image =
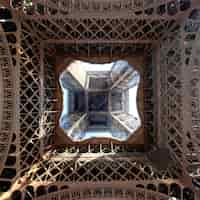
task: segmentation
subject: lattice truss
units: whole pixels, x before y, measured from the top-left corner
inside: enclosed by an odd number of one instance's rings
[[[10,2],[11,9],[0,9],[0,123],[0,191],[3,199],[86,199],[97,198],[163,200],[174,196],[180,199],[199,200],[197,195],[195,199],[196,190],[184,182],[181,177],[192,178],[199,178],[200,172],[200,157],[199,153],[200,137],[200,63],[199,59],[200,47],[200,14],[197,8],[200,6],[198,1],[139,0],[111,1],[86,0],[68,1],[47,0],[43,1],[36,1]],[[54,145],[54,138],[56,122],[55,117],[58,112],[55,105],[58,100],[55,95],[56,83],[54,68],[56,63],[52,61],[53,57],[60,59],[57,54],[60,48],[64,49],[64,55],[75,58],[81,55],[88,59],[92,56],[120,57],[140,54],[144,54],[147,62],[144,67],[144,74],[146,81],[144,87],[145,114],[147,118],[144,122],[150,145],[149,149],[139,153],[125,144],[100,144],[70,145],[57,149]],[[169,156],[166,167],[160,167],[154,156],[159,155],[163,158],[162,148],[167,149]]]

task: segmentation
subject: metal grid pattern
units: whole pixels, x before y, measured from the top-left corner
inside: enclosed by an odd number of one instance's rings
[[[184,148],[187,162],[188,162],[188,170],[193,177],[199,177],[200,156],[199,152],[200,144],[199,134],[200,128],[199,113],[200,115],[199,93],[200,95],[199,84],[199,70],[200,72],[199,63],[199,37],[200,33],[199,24],[199,10],[193,10],[190,15],[186,22],[184,27],[183,27],[181,32],[183,40],[183,48],[184,50],[182,59],[183,67],[183,80],[184,82],[182,94],[185,101],[183,103],[183,107],[186,107],[188,109],[183,110],[184,117],[183,119],[184,125],[183,123],[184,140],[185,144]]]
[[[30,180],[42,182],[43,181],[51,182],[56,181],[63,182],[61,181],[68,182],[80,182],[87,181],[91,182],[119,180],[117,181],[137,180],[135,181],[144,180],[153,180],[158,178],[163,179],[172,178],[176,177],[176,169],[171,166],[166,170],[160,171],[159,172],[154,169],[145,161],[140,161],[136,159],[130,159],[132,158],[126,159],[121,158],[115,159],[109,158],[103,158],[99,157],[93,160],[89,158],[81,158],[77,161],[73,161],[74,157],[67,159],[61,159],[66,155],[71,155],[69,154],[56,154],[49,160],[43,160],[37,167],[38,169]],[[172,173],[171,168],[174,168],[173,172]]]
[[[41,116],[40,109],[40,95],[39,64],[39,56],[37,53],[39,50],[39,42],[38,37],[32,35],[31,31],[31,27],[27,24],[22,24],[21,44],[20,67],[20,147],[21,145],[20,152],[20,163],[21,169],[25,170],[30,167],[34,161],[36,161],[39,155],[40,147],[40,135],[39,128]]]
[[[171,37],[167,38],[161,43],[160,52],[160,61],[162,69],[160,69],[161,73],[160,88],[161,99],[160,97],[161,105],[161,128],[164,133],[163,134],[166,140],[167,140],[167,144],[172,151],[174,155],[174,157],[180,161],[180,163],[183,162],[183,158],[184,154],[182,152],[183,147],[182,140],[182,136],[181,136],[183,128],[181,122],[183,117],[181,112],[182,108],[181,87],[182,87],[181,76],[181,66],[182,68],[181,61],[180,30],[178,27],[172,34],[171,32]]]
[[[196,1],[186,0],[177,1],[165,0],[123,0],[125,1],[117,0],[104,1],[96,0],[77,0],[75,1],[71,0],[67,1],[59,0],[51,0],[47,1],[41,0],[34,1],[33,3],[28,3],[19,1],[11,0],[11,6],[23,10],[24,14],[28,14],[32,18],[53,18],[66,16],[73,17],[77,17],[81,13],[82,16],[92,16],[104,18],[105,16],[114,17],[117,15],[121,16],[137,18],[171,19],[178,19],[182,13],[182,12],[186,11],[195,5]],[[113,12],[113,15],[109,14]]]
[[[37,20],[29,20],[26,22],[30,24],[33,28],[42,38],[50,40],[57,40],[62,39],[70,41],[75,43],[77,41],[86,43],[91,40],[100,42],[107,41],[111,42],[113,41],[115,42],[120,40],[122,44],[123,41],[128,43],[131,41],[135,41],[135,43],[151,43],[156,41],[168,30],[174,27],[176,23],[174,21],[162,20],[130,19],[125,19],[121,18],[113,19],[108,18],[104,19],[88,18],[83,19],[79,18],[78,19],[70,18],[51,18],[53,19]]]
[[[36,20],[35,15],[29,17],[19,12],[16,23],[17,30],[9,32],[1,21],[0,32],[0,59],[3,90],[3,99],[1,122],[1,130],[0,139],[2,146],[1,151],[1,183],[6,184],[3,192],[8,190],[14,182],[14,178],[21,179],[25,178],[26,182],[18,182],[19,190],[23,190],[24,186],[32,182],[40,185],[57,181],[70,183],[108,181],[116,180],[120,182],[129,180],[140,181],[153,181],[179,178],[182,173],[195,177],[199,177],[199,100],[199,19],[191,17],[183,23],[178,23],[169,19],[147,20],[143,15],[146,9],[143,9],[141,17],[134,20],[133,16],[127,19],[122,18],[114,19],[108,17],[104,19],[95,17],[80,19],[67,17],[63,18],[56,17],[51,13],[43,16],[47,18]],[[158,146],[165,145],[170,151],[175,163],[177,163],[176,168],[172,165],[163,172],[153,167],[147,159],[140,160],[129,157],[122,157],[112,160],[102,149],[102,144],[93,153],[101,153],[101,156],[95,159],[91,159],[94,154],[85,159],[80,159],[64,150],[65,158],[59,153],[52,151],[45,152],[48,145],[54,144],[51,139],[54,129],[54,115],[57,111],[54,108],[55,99],[53,95],[55,87],[54,82],[53,67],[46,58],[56,54],[54,46],[48,45],[47,52],[44,46],[44,39],[48,44],[67,43],[64,48],[67,55],[76,55],[81,52],[88,57],[93,53],[99,55],[110,53],[110,55],[121,54],[127,55],[138,52],[141,48],[147,50],[149,43],[161,42],[156,47],[161,55],[157,55],[160,60],[155,64],[159,65],[160,75],[157,87],[160,96],[157,100],[159,107],[157,118],[160,119],[158,135],[163,135]],[[151,194],[142,192],[141,199],[154,199],[154,193],[156,199],[168,198],[156,192]],[[15,157],[17,162],[8,167],[9,156]],[[68,147],[69,151],[78,152],[80,147]],[[16,42],[9,38],[8,34],[14,34]],[[49,2],[51,6],[44,9],[52,11],[51,7],[56,5]],[[168,10],[169,3],[165,1],[165,6]],[[156,8],[161,5],[154,1]],[[150,81],[154,78],[150,71]],[[45,76],[45,82],[40,78]],[[82,9],[83,2],[79,1]],[[184,199],[183,195],[177,198]],[[12,53],[14,48],[18,51]],[[25,19],[20,18],[20,13]],[[150,127],[155,127],[153,122]],[[196,2],[192,0],[191,5]],[[86,151],[91,148],[87,146]],[[168,197],[173,195],[167,193]],[[13,74],[18,74],[17,78]],[[119,146],[117,150],[123,148]],[[15,88],[13,80],[16,84]]]

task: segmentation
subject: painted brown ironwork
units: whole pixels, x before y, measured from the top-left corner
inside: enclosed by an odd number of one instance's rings
[[[48,1],[24,1],[17,5],[15,0],[10,2],[11,8],[0,8],[0,119],[0,194],[3,199],[96,199],[104,198],[117,199],[141,199],[150,200],[157,199],[168,200],[173,197],[183,200],[198,200],[198,189],[191,184],[191,178],[198,180],[200,176],[200,136],[200,64],[199,60],[200,44],[200,6],[198,1],[187,0],[173,1],[139,1],[135,0],[117,1],[80,0],[76,1]],[[56,84],[55,67],[63,55],[76,58],[80,56],[89,59],[93,56],[102,57],[106,55],[112,58],[116,57],[143,55],[145,60],[143,69],[145,78],[143,90],[144,96],[144,129],[148,136],[149,146],[144,149],[134,149],[125,143],[68,144],[59,147],[55,145],[56,116],[58,112],[56,105],[59,100],[56,95]],[[161,162],[167,162],[166,167],[161,166],[154,156],[159,154]],[[169,154],[163,154],[162,148],[168,149]],[[115,185],[122,185],[121,189]],[[95,183],[99,186],[92,187]],[[77,187],[82,184],[82,188]],[[88,184],[90,188],[86,188]]]

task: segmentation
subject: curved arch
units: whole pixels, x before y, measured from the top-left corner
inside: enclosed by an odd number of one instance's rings
[[[98,200],[102,199],[106,199],[125,200],[131,199],[136,200],[140,199],[143,200],[160,199],[165,200],[169,200],[169,196],[155,191],[151,191],[146,189],[140,188],[131,187],[127,185],[125,186],[124,187],[119,181],[118,186],[109,184],[106,184],[102,183],[100,187],[100,185],[94,185],[80,186],[76,188],[63,190],[56,192],[55,192],[38,197],[36,200],[41,200],[50,199],[48,200],[58,199],[62,197],[63,200],[69,200],[76,199],[85,200],[94,199]]]
[[[0,97],[1,95],[0,102],[0,162],[0,174],[3,169],[7,156],[12,138],[13,108],[13,97],[13,74],[12,69],[13,69],[11,57],[8,44],[5,33],[1,24],[0,25]]]

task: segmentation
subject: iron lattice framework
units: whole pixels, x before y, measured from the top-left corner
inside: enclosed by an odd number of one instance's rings
[[[198,191],[191,183],[191,178],[198,180],[200,175],[199,135],[200,131],[200,63],[199,58],[200,38],[200,25],[199,2],[194,0],[171,1],[153,0],[146,1],[138,0],[115,1],[83,0],[71,1],[22,1],[21,3],[12,0],[9,4],[5,1],[0,9],[0,121],[0,190],[3,199],[87,199],[96,198],[162,200],[174,197],[184,200],[199,200]],[[56,82],[54,67],[59,64],[60,56],[66,55],[70,58],[84,57],[88,59],[93,56],[106,56],[110,58],[139,55],[143,55],[146,60],[144,67],[145,84],[143,89],[144,93],[145,132],[152,141],[147,149],[139,151],[125,144],[89,144],[67,145],[58,149],[54,144],[57,108],[55,105],[58,100],[55,94]],[[168,162],[162,166],[159,162]],[[155,158],[160,156],[160,161]],[[161,159],[164,155],[165,160]]]

